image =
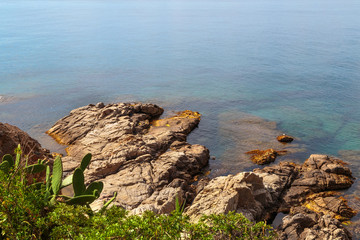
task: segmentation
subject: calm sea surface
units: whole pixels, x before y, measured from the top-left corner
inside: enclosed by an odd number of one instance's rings
[[[198,111],[203,114],[201,125],[189,138],[189,142],[205,144],[216,158],[211,164],[210,169],[225,168],[225,172],[244,170],[240,160],[233,158],[237,141],[247,136],[236,130],[236,124],[226,119],[239,119],[246,113],[277,124],[276,129],[297,137],[296,143],[303,149],[292,156],[302,162],[312,153],[324,153],[339,156],[350,162],[355,175],[359,176],[360,162],[360,1],[310,0],[231,0],[227,1],[203,0],[142,0],[80,0],[50,0],[0,0],[0,121],[14,124],[27,131],[45,146],[55,151],[58,147],[42,133],[72,109],[91,103],[126,101],[151,101],[173,111],[188,109]]]

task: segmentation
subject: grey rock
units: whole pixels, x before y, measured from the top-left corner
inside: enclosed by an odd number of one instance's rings
[[[192,221],[197,221],[203,215],[226,213],[230,211],[242,212],[247,218],[254,221],[262,219],[266,213],[266,208],[274,204],[273,200],[269,192],[266,190],[261,177],[254,173],[244,172],[234,176],[232,175],[218,177],[210,181],[195,198],[192,204],[185,212],[185,214],[189,215]]]
[[[192,201],[196,189],[190,186],[195,175],[199,174],[202,168],[208,164],[209,152],[204,146],[196,145],[191,145],[186,142],[186,137],[199,123],[201,114],[194,112],[188,111],[178,112],[175,116],[163,119],[157,119],[163,113],[163,109],[154,104],[128,103],[117,103],[104,106],[101,104],[85,106],[71,111],[69,115],[59,120],[47,133],[52,136],[59,142],[67,145],[68,156],[64,158],[64,169],[71,172],[78,166],[83,156],[89,152],[93,155],[90,166],[85,172],[85,178],[88,183],[96,180],[104,182],[104,191],[98,200],[93,203],[92,207],[96,209],[100,208],[103,201],[111,198],[114,191],[119,192],[113,204],[115,204],[137,213],[147,210],[151,210],[157,213],[169,213],[175,209],[175,201],[176,197],[181,201]]]
[[[309,240],[322,239],[343,240],[347,240],[352,239],[350,234],[339,221],[335,219],[328,215],[321,216],[317,222],[313,221],[310,217],[301,213],[291,216],[287,216],[283,219],[283,223],[279,226],[278,231],[280,232],[279,239],[290,239]]]

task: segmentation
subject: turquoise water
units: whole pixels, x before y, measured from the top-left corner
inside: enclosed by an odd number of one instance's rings
[[[43,133],[58,119],[68,114],[70,110],[90,103],[127,101],[150,101],[163,106],[168,112],[189,109],[203,113],[201,125],[189,137],[188,141],[206,145],[216,159],[210,161],[211,177],[250,169],[254,167],[244,152],[252,149],[273,146],[275,135],[285,132],[297,138],[294,142],[286,148],[290,153],[276,160],[290,160],[301,163],[312,153],[324,153],[338,156],[349,162],[354,175],[360,178],[360,2],[356,0],[224,0],[77,0],[0,0],[0,122],[7,122],[18,126],[40,141],[42,145],[53,151],[64,151],[52,139]],[[356,209],[360,210],[360,185],[357,180],[352,188],[344,193]],[[360,225],[360,217],[354,217],[355,229]]]
[[[305,150],[293,156],[303,160],[311,153],[324,153],[336,155],[342,150],[360,150],[360,2],[356,0],[343,1],[325,0],[271,0],[216,1],[212,0],[192,1],[188,0],[130,1],[70,0],[61,1],[51,0],[1,0],[0,5],[0,95],[11,100],[0,104],[0,121],[14,124],[29,132],[46,146],[55,148],[43,134],[54,122],[68,113],[71,109],[91,103],[122,101],[152,101],[170,110],[192,109],[203,113],[201,126],[190,136],[189,141],[207,145],[217,158],[214,165],[233,160],[225,154],[228,148],[224,144],[233,142],[234,136],[227,136],[219,133],[221,115],[231,113],[245,113],[254,115],[269,121],[276,121],[278,130],[294,135]]]

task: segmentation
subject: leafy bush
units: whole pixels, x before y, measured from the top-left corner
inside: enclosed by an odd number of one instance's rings
[[[45,216],[47,209],[47,202],[43,200],[44,193],[44,189],[37,189],[35,184],[28,186],[22,172],[19,168],[19,174],[14,174],[8,175],[1,173],[0,174],[0,230],[1,236],[5,236],[11,239],[35,239],[43,233],[43,226],[44,221],[43,216]]]
[[[267,225],[263,222],[253,223],[244,217],[242,214],[231,212],[226,215],[222,214],[218,215],[203,216],[201,220],[197,223],[190,223],[189,217],[175,211],[169,215],[157,215],[152,212],[146,212],[141,215],[129,215],[124,209],[114,206],[106,210],[104,214],[96,213],[92,215],[90,211],[84,207],[62,206],[59,205],[54,211],[49,214],[48,222],[55,225],[51,234],[52,239],[154,239],[162,239],[166,240],[175,239],[249,239],[274,239],[276,235],[269,225]]]
[[[273,239],[276,235],[271,226],[267,225],[263,222],[254,223],[250,221],[246,218],[240,213],[229,212],[228,214],[218,214],[220,215],[213,214],[208,216],[204,215],[197,224],[193,224],[189,226],[188,230],[189,238],[192,239],[235,239]]]

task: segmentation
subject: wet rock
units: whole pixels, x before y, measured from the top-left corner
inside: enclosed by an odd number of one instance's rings
[[[114,191],[118,192],[115,204],[137,213],[147,210],[151,210],[157,213],[168,213],[175,209],[175,199],[192,201],[195,190],[190,185],[193,181],[194,176],[200,173],[202,168],[208,164],[209,152],[204,146],[196,145],[191,145],[186,142],[186,137],[200,122],[200,114],[189,110],[178,113],[174,116],[163,119],[157,119],[163,113],[163,109],[153,104],[137,104],[120,103],[116,104],[109,104],[100,108],[94,105],[90,105],[73,110],[69,115],[59,120],[47,133],[53,136],[58,142],[69,145],[67,149],[68,156],[63,158],[65,171],[71,171],[78,166],[83,156],[89,152],[94,154],[89,168],[85,172],[85,178],[87,182],[99,180],[104,182],[104,190],[100,198],[91,205],[95,209],[101,207],[103,200],[109,199]]]
[[[287,135],[284,134],[279,136],[278,135],[277,140],[280,142],[285,143],[289,143],[293,141],[295,139],[291,136]]]
[[[330,239],[345,240],[352,239],[350,234],[339,221],[335,219],[328,215],[321,216],[318,221],[314,221],[310,216],[299,213],[292,216],[287,216],[283,218],[283,223],[279,226],[278,230],[279,234],[279,239],[294,239],[305,240],[326,239]]]
[[[246,152],[247,154],[251,154],[251,160],[255,163],[259,165],[270,164],[268,163],[274,162],[277,156],[280,155],[284,154],[287,152],[285,151],[276,151],[273,149],[261,150],[255,149],[257,150],[254,150]]]

